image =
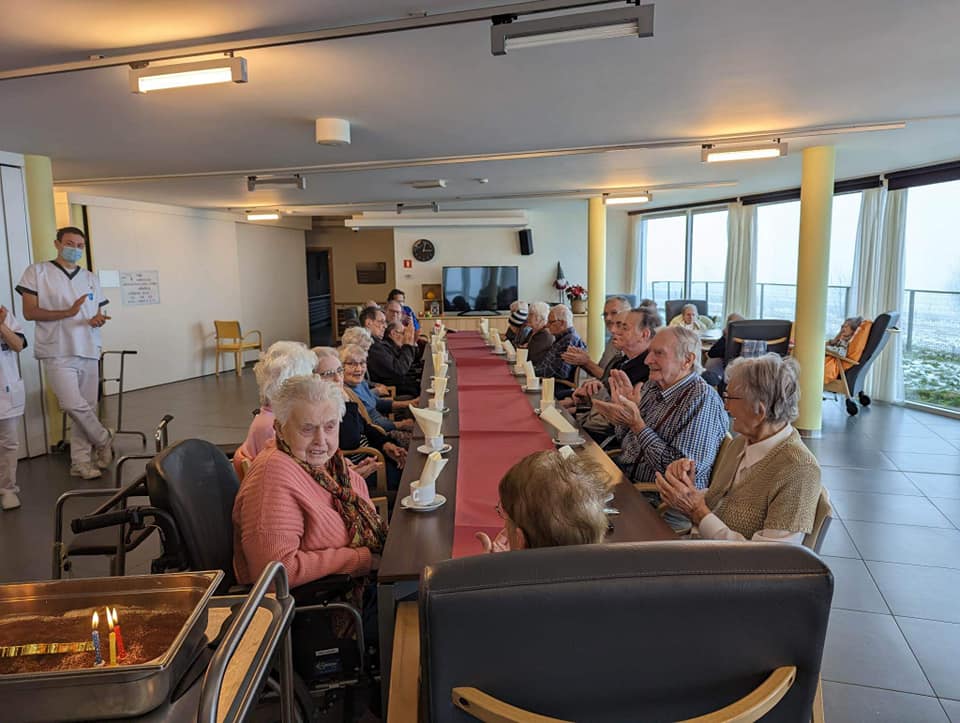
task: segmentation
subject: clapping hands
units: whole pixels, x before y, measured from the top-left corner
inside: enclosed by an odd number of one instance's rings
[[[664,474],[656,472],[656,484],[661,497],[670,507],[679,511],[691,518],[694,524],[699,524],[710,512],[705,502],[705,492],[697,489],[695,485],[695,461],[686,458],[673,461],[666,469]]]

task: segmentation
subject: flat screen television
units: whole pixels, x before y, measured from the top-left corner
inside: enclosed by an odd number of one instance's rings
[[[458,313],[482,311],[486,312],[509,311],[510,304],[518,299],[518,266],[457,266],[459,267],[443,267],[442,285],[444,313]]]

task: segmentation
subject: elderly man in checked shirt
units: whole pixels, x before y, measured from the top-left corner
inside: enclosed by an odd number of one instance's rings
[[[719,395],[700,376],[700,341],[697,334],[681,327],[669,327],[659,331],[651,342],[646,360],[650,373],[649,381],[634,390],[624,372],[616,370],[610,374],[611,402],[593,402],[615,425],[615,435],[622,449],[618,462],[633,481],[646,482],[654,480],[656,472],[663,472],[672,461],[686,457],[696,460],[696,488],[703,489],[708,486],[711,472],[719,447],[728,427],[728,418]]]

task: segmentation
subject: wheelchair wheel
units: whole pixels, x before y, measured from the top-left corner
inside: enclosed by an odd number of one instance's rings
[[[859,396],[859,400],[862,406],[869,406],[871,403],[871,398],[863,392],[861,391],[858,396]]]
[[[856,403],[851,399],[846,399],[845,404],[847,413],[851,416],[855,416],[859,413],[859,408]]]

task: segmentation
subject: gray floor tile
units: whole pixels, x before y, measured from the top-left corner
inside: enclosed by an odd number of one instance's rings
[[[960,569],[960,532],[946,529],[856,521],[845,521],[846,528],[864,560],[871,560],[946,567]]]
[[[823,688],[825,711],[825,720],[831,723],[862,723],[867,720],[873,723],[943,723],[949,720],[939,702],[936,698],[859,686],[824,681]]]
[[[910,525],[951,528],[953,524],[929,501],[924,497],[866,492],[840,491],[831,490],[831,502],[837,512],[842,519]]]
[[[960,698],[960,656],[956,655],[960,647],[960,624],[948,623],[910,618],[897,618],[904,635],[938,696],[956,699]]]
[[[864,685],[924,695],[932,695],[933,691],[892,616],[861,612],[834,609],[831,613],[822,666],[822,679],[828,681]]]
[[[823,467],[821,479],[824,485],[832,492],[836,490],[845,490],[867,492],[880,492],[896,494],[908,494],[917,495],[921,494],[917,487],[905,473],[895,470],[887,470],[833,467]],[[960,480],[957,487],[960,488]]]
[[[953,455],[912,453],[900,452],[883,453],[902,471],[909,472],[919,472],[956,475],[960,474],[960,453]]]
[[[832,604],[836,608],[881,613],[889,613],[890,611],[862,560],[849,558],[824,556],[823,559],[834,574],[835,582],[834,594]]]
[[[878,562],[871,561],[866,564],[887,604],[895,615],[960,623],[960,571],[945,568]]]
[[[930,497],[931,502],[956,526],[960,528],[960,499],[950,498],[944,498]]]
[[[912,472],[906,473],[906,475],[920,491],[930,497],[936,497],[960,499],[960,475],[949,475]]]
[[[822,466],[845,467],[857,467],[869,469],[898,469],[882,452],[871,450],[866,450],[853,447],[845,450],[828,449],[813,452]]]
[[[885,452],[896,452],[944,454],[951,455],[956,454],[956,448],[949,442],[938,437],[931,437],[917,438],[900,437],[879,441],[873,440],[873,445]]]
[[[820,551],[821,555],[827,556],[853,558],[860,559],[860,555],[844,526],[841,520],[837,519],[833,519],[830,524]]]
[[[955,700],[941,699],[941,703],[947,714],[951,722],[952,723],[960,723],[960,701]]]

